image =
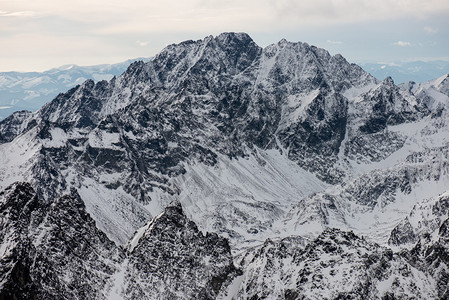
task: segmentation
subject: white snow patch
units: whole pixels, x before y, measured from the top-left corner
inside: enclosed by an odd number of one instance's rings
[[[126,269],[128,265],[128,259],[125,259],[121,265],[119,271],[118,271],[113,275],[111,280],[112,282],[112,286],[110,290],[109,294],[106,294],[106,299],[111,300],[121,300],[124,298],[123,295],[123,290],[125,285],[125,281]]]
[[[186,215],[196,223],[202,231],[218,232],[222,231],[226,232],[233,231],[244,240],[250,244],[263,242],[267,237],[276,235],[272,227],[274,222],[281,219],[286,212],[300,199],[314,192],[321,191],[328,186],[313,175],[300,167],[276,150],[260,151],[247,158],[230,159],[224,156],[219,155],[219,163],[213,167],[198,163],[186,166],[186,174],[174,179],[173,184],[178,187],[181,192],[178,198],[184,208]],[[236,243],[235,236],[230,235],[231,243]]]
[[[31,174],[30,170],[33,163],[33,159],[38,153],[41,147],[34,138],[35,133],[35,129],[34,129],[18,137],[9,143],[0,144],[0,190],[5,188],[13,183],[17,181],[28,181],[29,177]]]
[[[445,74],[438,78],[433,81],[431,81],[431,83],[433,86],[438,88],[447,78],[448,80],[448,76],[449,74]]]
[[[52,128],[50,129],[51,139],[49,140],[47,139],[43,141],[43,145],[46,147],[60,148],[65,146],[68,138],[68,136],[63,129],[56,127],[57,128]]]
[[[132,196],[128,194],[120,187],[114,190],[107,188],[90,178],[84,178],[81,186],[78,191],[86,206],[86,210],[96,222],[98,228],[107,234],[107,236],[117,244],[122,245],[129,241],[137,229],[141,227],[143,222],[151,218],[151,214],[139,203]]]
[[[146,225],[138,229],[132,240],[130,242],[128,246],[129,252],[132,252],[134,249],[138,244],[138,243],[145,233],[149,228],[152,223],[153,222],[148,222]]]
[[[361,87],[350,87],[352,88],[346,90],[343,94],[343,96],[347,98],[350,102],[357,102],[361,101],[362,98],[360,98],[361,95],[366,93],[373,89],[375,89],[378,85],[375,83],[371,83]]]
[[[153,191],[148,193],[147,195],[149,196],[151,200],[149,203],[144,206],[146,210],[152,214],[153,215],[157,215],[161,214],[164,210],[164,208],[171,204],[174,200],[175,201],[174,197],[170,195],[165,191],[159,188],[155,187],[153,187]]]

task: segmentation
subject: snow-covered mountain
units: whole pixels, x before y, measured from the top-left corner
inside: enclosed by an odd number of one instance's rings
[[[316,299],[441,298],[448,297],[448,254],[447,231],[448,207],[445,203],[449,178],[447,161],[449,84],[446,76],[424,84],[409,83],[397,86],[390,77],[381,82],[339,55],[332,56],[325,50],[307,44],[284,41],[261,49],[246,33],[225,33],[218,36],[168,46],[147,63],[135,62],[121,75],[108,81],[87,81],[58,96],[38,111],[15,113],[0,123],[0,180],[2,211],[2,270],[0,290],[3,295],[28,295],[30,286],[53,297],[108,299],[162,298],[247,299]],[[55,269],[54,281],[43,282],[42,270],[33,266],[15,270],[14,266],[35,256],[40,252]],[[13,286],[15,276],[27,273],[27,286]],[[86,246],[72,247],[71,243],[79,238],[79,231],[86,235]],[[72,268],[61,268],[72,255],[77,257]],[[77,275],[84,267],[93,279],[82,279]],[[16,213],[27,203],[33,204],[29,213]],[[84,249],[96,252],[82,260]],[[64,254],[58,256],[55,247],[62,247]]]
[[[90,66],[67,65],[42,72],[0,72],[0,120],[2,120],[14,112],[23,110],[34,111],[40,108],[46,103],[52,100],[58,93],[65,92],[70,88],[82,83],[88,79],[91,79],[96,81],[109,80],[113,77],[122,74],[131,63],[138,60],[148,61],[148,58],[138,58],[115,64],[110,64]]]

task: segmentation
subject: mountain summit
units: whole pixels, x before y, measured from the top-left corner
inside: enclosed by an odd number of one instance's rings
[[[60,95],[35,113],[22,112],[14,114],[0,123],[0,184],[2,189],[18,189],[16,181],[28,182],[24,188],[39,205],[62,207],[73,205],[87,221],[93,247],[104,249],[98,253],[105,269],[94,287],[96,298],[131,297],[190,298],[197,294],[205,298],[235,297],[241,299],[254,297],[295,298],[345,297],[354,298],[405,297],[416,295],[433,298],[445,295],[446,269],[444,228],[439,231],[447,216],[447,207],[421,225],[412,220],[412,214],[427,210],[446,191],[447,173],[447,80],[439,80],[418,86],[395,85],[391,77],[380,82],[355,64],[350,64],[340,55],[331,56],[326,50],[305,44],[283,41],[261,48],[245,33],[224,33],[218,36],[168,46],[148,62],[135,62],[120,76],[96,83],[90,80]],[[347,285],[348,290],[338,292],[340,281],[326,284],[334,275],[323,269],[316,273],[306,266],[325,253],[333,258],[322,262],[334,268],[358,268],[351,281],[364,283]],[[48,211],[42,207],[38,221],[23,220],[26,228],[36,228],[18,237],[16,245],[26,241],[39,248],[52,219],[44,216]],[[38,270],[26,269],[36,289]],[[79,296],[79,285],[65,281],[74,294]],[[404,252],[394,254],[390,248],[394,244],[405,248]],[[65,244],[78,237],[74,234],[56,243]],[[75,231],[82,224],[74,217],[72,225]],[[409,233],[404,237],[399,233],[405,225]],[[12,247],[5,236],[2,247]],[[21,250],[26,259],[34,254]],[[4,224],[17,224],[5,217]],[[5,270],[5,288],[10,280]],[[319,286],[308,295],[309,286]],[[317,282],[314,274],[326,279]],[[71,275],[65,275],[57,280],[67,280]],[[405,265],[408,273],[397,265]]]

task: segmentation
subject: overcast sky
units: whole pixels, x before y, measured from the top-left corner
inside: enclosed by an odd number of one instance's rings
[[[285,38],[290,41],[300,41],[325,48],[332,54],[340,53],[352,62],[374,62],[389,63],[399,61],[449,59],[449,0],[178,0],[155,1],[151,0],[86,0],[64,1],[48,0],[0,0],[0,71],[40,71],[67,64],[89,65],[120,62],[130,58],[153,56],[168,44],[180,42],[187,39],[198,39],[228,31],[247,32],[262,47]]]

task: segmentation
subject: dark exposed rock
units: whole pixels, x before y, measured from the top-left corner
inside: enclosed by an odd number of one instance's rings
[[[282,240],[277,242],[267,241],[264,245],[248,251],[241,260],[241,265],[245,270],[242,287],[236,295],[236,299],[263,299],[267,297],[299,299],[396,299],[409,298],[411,294],[416,297],[426,297],[432,293],[431,275],[424,272],[419,274],[412,272],[413,267],[404,258],[388,249],[368,242],[351,232],[345,232],[335,229],[327,229],[316,239],[308,243],[304,246],[299,243],[286,243]],[[416,279],[420,281],[419,286],[414,284]]]
[[[5,299],[11,298],[20,299],[105,299],[102,291],[105,287],[108,279],[116,270],[116,264],[121,256],[115,245],[101,232],[96,228],[95,223],[84,210],[84,204],[77,195],[65,196],[50,204],[45,204],[39,200],[37,195],[29,184],[18,183],[10,187],[4,192],[1,210],[2,214],[2,224],[8,226],[3,229],[2,246],[9,250],[2,255],[1,261],[2,287],[0,292]]]
[[[0,193],[1,228],[0,235],[2,254],[0,261],[0,299],[108,299],[113,291],[127,299],[133,299],[145,297],[164,299],[180,298],[215,299],[221,289],[227,286],[241,271],[235,268],[228,241],[214,233],[203,235],[192,221],[188,220],[183,213],[180,205],[166,208],[165,212],[159,216],[149,224],[145,233],[136,243],[131,252],[127,253],[108,239],[106,235],[97,229],[95,223],[86,211],[82,201],[74,190],[71,195],[63,196],[48,204],[43,203],[28,183],[17,183]],[[125,267],[126,275],[121,282],[122,286],[116,286],[115,278]]]
[[[15,138],[22,133],[30,129],[36,125],[36,120],[32,119],[32,113],[28,111],[19,111],[14,113],[0,122],[0,144],[12,141]]]
[[[390,239],[389,239],[388,243],[391,244],[396,245],[400,245],[408,243],[412,243],[416,242],[416,236],[413,231],[413,229],[407,219],[405,222],[399,225],[392,230]]]
[[[180,205],[167,207],[164,212],[150,223],[135,247],[131,249],[127,274],[132,280],[127,287],[125,293],[129,299],[144,298],[151,298],[168,299],[177,298],[190,299],[194,298],[201,299],[215,299],[222,287],[228,285],[235,276],[239,275],[240,271],[234,267],[229,245],[227,240],[211,233],[202,234],[194,223],[186,218]]]

